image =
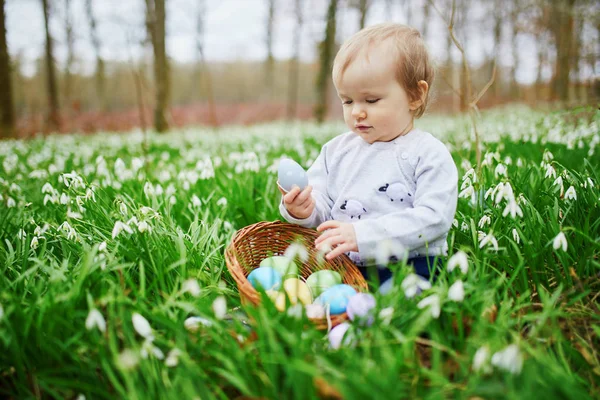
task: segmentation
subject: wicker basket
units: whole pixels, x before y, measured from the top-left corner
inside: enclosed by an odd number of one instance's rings
[[[317,252],[314,247],[314,240],[320,235],[314,230],[279,221],[272,222],[260,222],[241,229],[236,234],[225,252],[225,257],[227,268],[237,283],[242,302],[257,305],[260,301],[260,293],[256,291],[247,279],[250,272],[259,266],[260,262],[267,257],[274,255],[283,255],[288,246],[295,241],[302,241],[309,253],[309,260],[299,267],[299,274],[305,279],[312,273],[320,269],[327,269],[339,272],[343,283],[353,286],[358,291],[366,292],[368,288],[367,282],[352,261],[345,255],[340,256],[319,265],[316,258]],[[336,326],[348,318],[346,313],[330,316],[330,327]],[[324,318],[311,320],[320,329],[328,329],[328,320]]]

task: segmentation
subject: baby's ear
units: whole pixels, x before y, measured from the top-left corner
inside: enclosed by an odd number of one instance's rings
[[[420,80],[417,85],[418,85],[419,91],[419,97],[411,102],[410,105],[410,110],[413,111],[417,109],[424,103],[428,93],[429,87],[427,82],[423,80]]]

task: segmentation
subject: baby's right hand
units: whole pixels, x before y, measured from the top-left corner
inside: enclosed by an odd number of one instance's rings
[[[283,196],[283,202],[285,207],[292,217],[299,219],[306,219],[311,215],[315,207],[315,202],[311,194],[312,192],[312,186],[307,186],[302,192],[298,186],[294,185],[292,189],[288,193]]]

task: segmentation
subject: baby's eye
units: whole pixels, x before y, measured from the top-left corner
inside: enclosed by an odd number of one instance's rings
[[[343,101],[344,106],[345,105],[349,105],[352,104],[352,100],[347,100]]]
[[[381,99],[367,99],[367,101],[366,99],[367,103],[373,104],[378,102]]]

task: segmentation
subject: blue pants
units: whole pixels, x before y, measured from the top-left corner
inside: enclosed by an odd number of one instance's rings
[[[415,273],[428,280],[429,280],[432,273],[435,280],[440,271],[443,266],[443,258],[439,256],[429,256],[427,257],[416,257],[407,260],[407,265],[412,265],[415,271]],[[374,266],[370,267],[358,267],[364,277],[368,280],[370,279],[369,273],[377,271],[379,282],[381,284],[385,282],[392,277],[392,271],[388,268],[381,268]]]

